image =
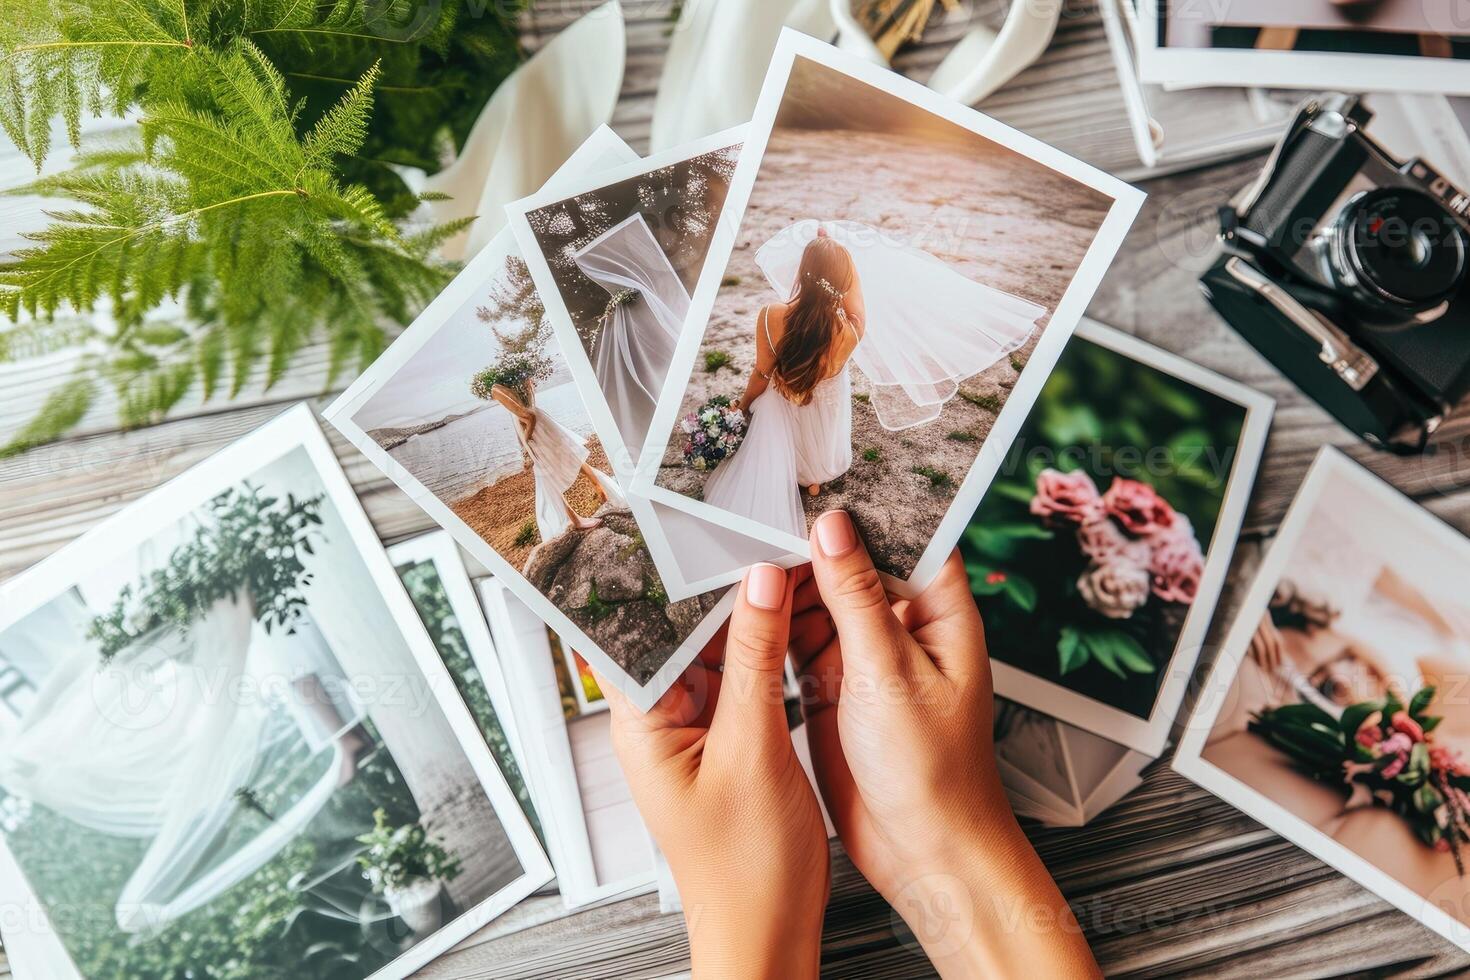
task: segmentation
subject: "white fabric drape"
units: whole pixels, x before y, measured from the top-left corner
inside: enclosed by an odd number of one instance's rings
[[[50,638],[49,669],[17,729],[0,746],[0,787],[82,825],[105,834],[149,840],[148,848],[122,889],[115,910],[118,927],[125,932],[153,931],[212,900],[268,862],[318,814],[336,788],[341,747],[318,732],[321,751],[312,751],[297,721],[266,691],[290,692],[290,680],[252,652],[258,648],[250,604],[244,600],[220,599],[184,632],[170,626],[140,639],[105,663],[80,629],[54,632]],[[238,823],[242,788],[271,803],[272,817],[251,834]]]
[[[960,381],[979,373],[1024,344],[1047,309],[1021,298],[967,278],[930,253],[902,243],[869,226],[855,222],[806,220],[789,225],[761,246],[754,259],[778,297],[786,301],[792,294],[803,250],[821,229],[851,252],[865,303],[864,336],[851,358],[874,386],[871,402],[881,425],[894,432],[937,419],[944,404],[957,393]]]
[[[642,215],[635,213],[577,251],[573,257],[581,272],[608,292],[610,305],[600,325],[593,356],[594,371],[625,445],[637,452],[642,446],[690,304],[690,296]]]

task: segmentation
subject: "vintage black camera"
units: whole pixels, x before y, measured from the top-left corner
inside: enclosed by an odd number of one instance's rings
[[[1466,285],[1470,198],[1422,160],[1397,161],[1362,131],[1371,114],[1355,97],[1329,94],[1303,103],[1258,178],[1220,212],[1222,252],[1200,282],[1214,308],[1248,341],[1342,423],[1372,443],[1401,452],[1417,452],[1470,387],[1470,291]]]

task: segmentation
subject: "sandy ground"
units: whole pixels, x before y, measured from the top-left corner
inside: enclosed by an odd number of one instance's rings
[[[539,537],[527,544],[517,545],[516,540],[526,523],[535,521],[535,494],[534,473],[528,468],[451,504],[451,509],[514,567],[522,569]],[[582,473],[567,493],[567,499],[578,514],[588,516],[594,514],[602,502],[588,477]],[[589,464],[607,474],[611,468],[600,442],[594,437],[587,444],[590,451]]]
[[[716,393],[738,398],[754,363],[755,320],[760,306],[775,299],[753,260],[758,247],[787,224],[805,218],[857,220],[906,238],[969,277],[1055,310],[1112,200],[1007,150],[977,157],[973,150],[908,136],[854,131],[777,129],[773,134],[679,415],[692,411]],[[967,380],[936,421],[897,433],[882,429],[867,402],[870,386],[860,372],[853,370],[853,468],[814,497],[802,494],[809,520],[826,509],[844,508],[854,515],[881,569],[907,578],[934,533],[1041,334],[1039,329],[1025,346],[986,371]],[[658,484],[697,497],[706,477],[683,464],[680,435],[670,438]],[[705,369],[706,353],[727,354],[729,365],[712,373]]]

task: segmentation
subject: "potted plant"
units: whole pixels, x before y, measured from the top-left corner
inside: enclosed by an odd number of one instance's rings
[[[374,829],[356,839],[367,847],[357,858],[375,894],[384,895],[392,912],[417,934],[432,932],[442,924],[443,914],[441,898],[445,882],[451,881],[461,873],[460,861],[449,854],[441,844],[429,839],[426,829],[417,821],[395,827],[389,826],[386,812],[380,807],[374,811]]]

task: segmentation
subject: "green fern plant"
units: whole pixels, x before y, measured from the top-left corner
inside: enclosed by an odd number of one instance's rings
[[[447,149],[469,129],[446,130],[453,94],[419,100],[397,91],[394,115],[375,112],[385,62],[398,76],[464,68],[455,46],[471,49],[508,71],[516,53],[508,32],[515,6],[460,23],[458,1],[426,7],[396,0],[65,0],[0,0],[0,127],[39,167],[49,150],[52,119],[63,117],[75,145],[83,113],[141,114],[136,137],[80,156],[69,171],[40,179],[24,191],[67,201],[0,272],[0,306],[18,325],[0,334],[0,360],[74,344],[84,350],[73,377],[51,393],[34,419],[0,447],[1,457],[56,438],[83,417],[103,385],[113,387],[125,427],[157,420],[195,386],[205,400],[224,388],[234,394],[263,360],[267,386],[280,378],[302,345],[326,337],[332,377],[351,360],[364,366],[383,349],[393,325],[404,323],[443,285],[453,268],[435,258],[437,247],[464,224],[411,228],[401,217],[418,203],[387,168],[384,146],[405,132],[411,119],[423,123],[398,157],[424,164],[436,139]],[[178,299],[185,315],[170,323],[148,315],[167,299]],[[109,309],[117,328],[103,333],[84,317],[101,305]],[[463,95],[460,116],[475,102],[466,86],[447,86]]]

